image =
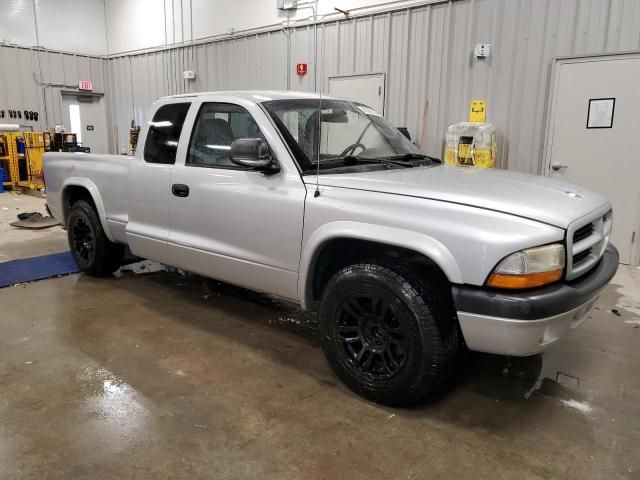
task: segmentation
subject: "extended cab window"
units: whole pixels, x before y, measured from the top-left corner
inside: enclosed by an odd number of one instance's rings
[[[144,150],[144,161],[151,163],[174,164],[180,136],[184,121],[191,103],[173,103],[161,106],[156,112],[151,122],[150,122]]]
[[[248,111],[239,105],[223,103],[204,103],[200,109],[194,127],[189,147],[186,163],[187,165],[232,168],[241,168],[230,161],[229,154],[230,146],[235,139],[242,138],[265,138],[255,121]]]

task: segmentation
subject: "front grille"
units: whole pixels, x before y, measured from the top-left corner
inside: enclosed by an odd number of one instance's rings
[[[594,230],[594,226],[593,223],[588,223],[588,224],[578,229],[574,232],[573,239],[573,243],[575,244],[584,239],[592,235]]]
[[[574,268],[575,267],[577,266],[588,258],[592,251],[592,247],[588,249],[574,255],[572,264]]]
[[[567,266],[566,279],[571,280],[577,278],[586,273],[597,264],[606,249],[610,236],[612,225],[612,219],[611,210],[600,209],[594,212],[590,215],[570,225],[567,232],[567,243],[566,247],[567,259]]]

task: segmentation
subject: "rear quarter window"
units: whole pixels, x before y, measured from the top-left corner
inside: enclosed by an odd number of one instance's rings
[[[185,119],[191,103],[173,103],[161,106],[155,113],[153,118],[149,125],[149,129],[146,140],[144,150],[144,160],[149,163],[170,164],[174,165],[180,136]]]

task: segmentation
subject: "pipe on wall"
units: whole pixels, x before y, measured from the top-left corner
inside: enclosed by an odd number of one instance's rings
[[[314,21],[314,15],[291,21],[289,17],[286,21],[238,30],[235,30],[231,33],[225,33],[210,35],[196,39],[191,36],[190,40],[175,42],[175,31],[173,37],[174,41],[163,46],[159,46],[128,50],[109,54],[107,58],[116,58],[124,56],[156,52],[169,49],[178,49],[186,46],[206,44],[219,40],[230,39],[236,39],[258,34],[278,31],[288,27],[295,28],[301,26],[309,26],[315,23],[331,23],[344,19],[344,14],[337,12],[333,12],[320,16],[316,16]],[[465,2],[469,0],[396,0],[389,2],[385,2],[367,6],[359,7],[349,10],[349,19],[356,19],[384,13],[440,4]],[[298,4],[298,6],[312,4],[316,4],[318,0],[311,1]],[[172,8],[173,23],[175,24],[175,15]],[[167,21],[165,9],[165,22]]]
[[[44,117],[45,126],[49,126],[48,112],[47,107],[45,86],[42,82],[43,75],[42,74],[42,68],[41,55],[38,20],[38,15],[36,5],[36,0],[32,0],[36,41],[37,55],[37,64],[39,79],[41,85],[42,93],[42,102]]]

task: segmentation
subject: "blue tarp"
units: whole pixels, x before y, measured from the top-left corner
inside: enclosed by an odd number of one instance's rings
[[[36,257],[16,260],[0,263],[0,288],[10,286],[19,283],[34,281],[67,274],[75,273],[80,271],[73,259],[71,254],[68,250],[67,252],[58,253]]]

